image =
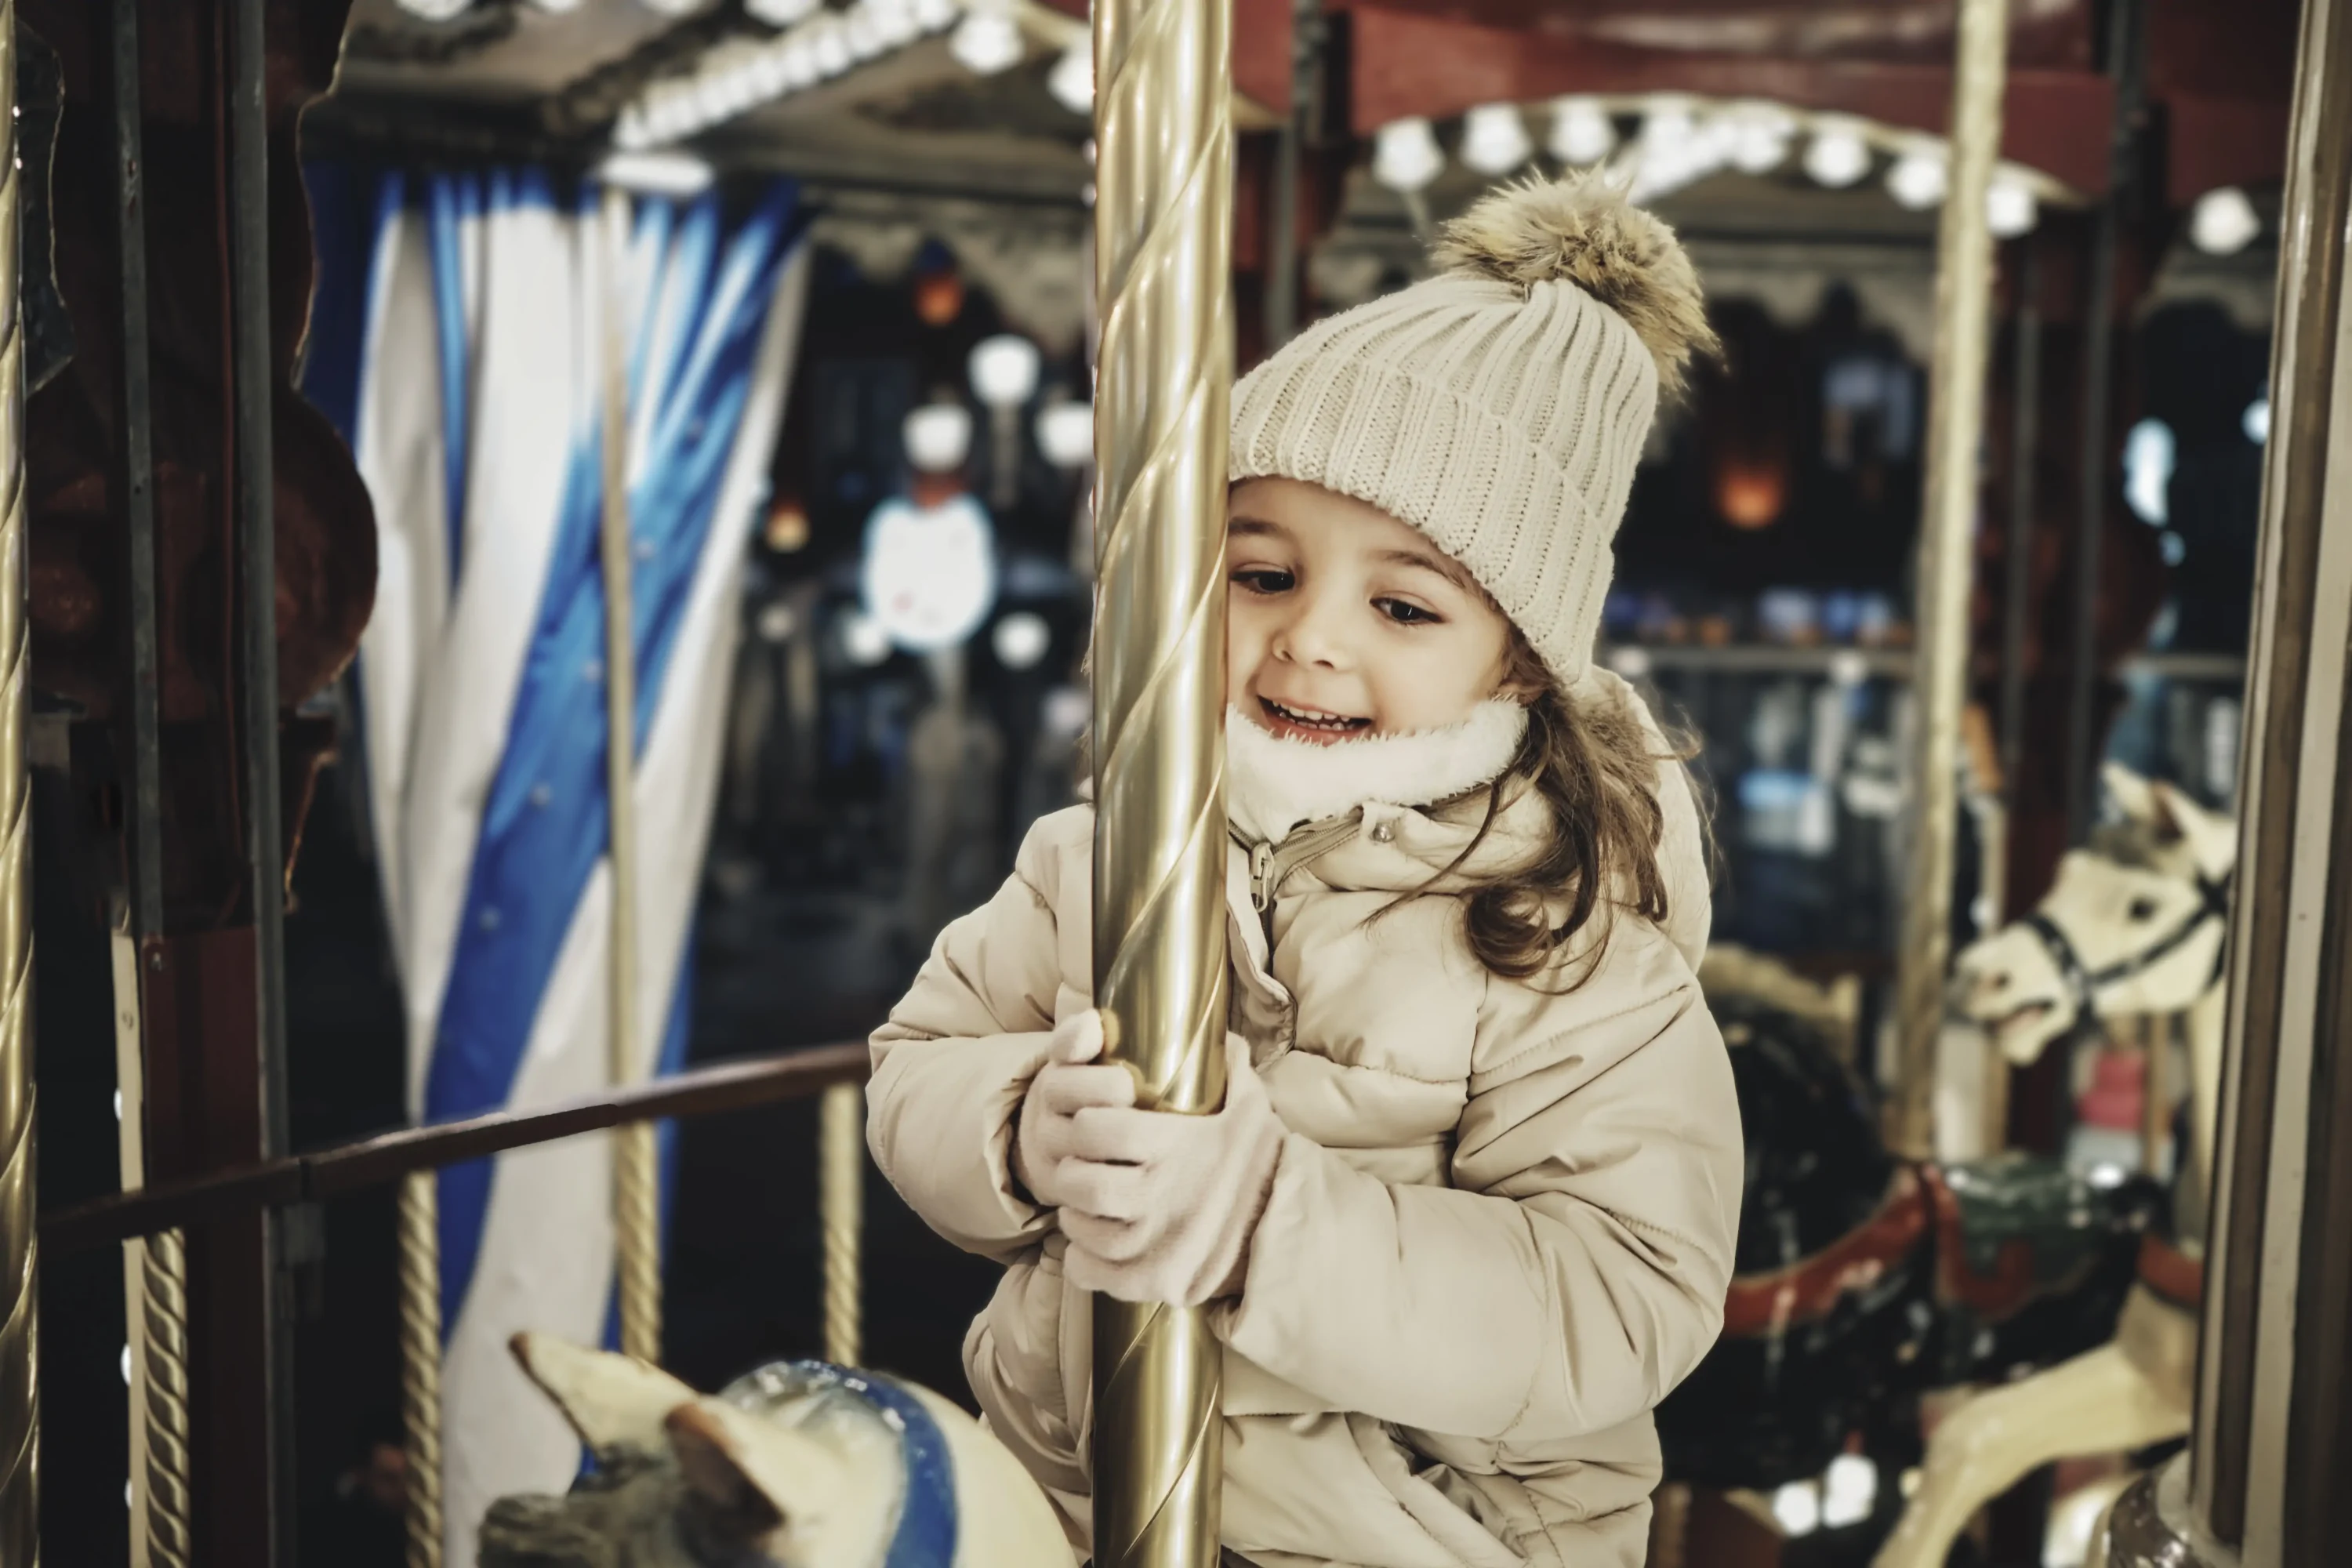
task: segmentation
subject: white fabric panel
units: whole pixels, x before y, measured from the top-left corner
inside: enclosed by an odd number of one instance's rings
[[[604,1332],[613,1268],[610,1140],[595,1134],[501,1158],[495,1175],[476,1275],[448,1342],[444,1375],[445,1492],[448,1562],[472,1563],[478,1520],[491,1500],[516,1491],[561,1491],[578,1467],[578,1440],[514,1367],[507,1342],[526,1327],[591,1343]],[[745,546],[760,505],[797,345],[808,274],[808,249],[802,246],[782,268],[751,373],[750,394],[635,784],[640,845],[637,959],[641,985],[636,1027],[644,1070],[660,1047],[688,936],[716,795],[736,646]],[[520,1107],[593,1091],[606,1081],[610,861],[599,861],[568,930],[509,1103]]]
[[[530,645],[578,431],[579,387],[593,384],[593,362],[583,354],[586,321],[572,220],[551,206],[530,202],[488,216],[480,228],[481,308],[469,401],[467,522],[457,597],[438,641],[425,651],[403,829],[413,875],[406,912],[409,1094],[413,1112],[420,1106],[485,801],[503,755],[524,656]]]
[[[361,665],[372,816],[379,843],[378,869],[395,963],[404,977],[411,964],[407,954],[408,865],[401,803],[406,789],[421,665],[437,641],[448,610],[446,489],[436,308],[425,225],[404,208],[393,214],[380,233],[372,268],[368,323],[355,432],[355,462],[373,500],[377,523],[378,578],[373,611],[362,640]]]

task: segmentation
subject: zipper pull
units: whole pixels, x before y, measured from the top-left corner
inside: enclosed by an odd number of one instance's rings
[[[1273,849],[1269,843],[1260,842],[1252,846],[1250,853],[1250,872],[1253,908],[1261,914],[1269,909],[1272,900]]]

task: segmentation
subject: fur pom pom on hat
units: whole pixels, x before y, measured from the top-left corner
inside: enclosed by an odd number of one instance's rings
[[[1491,193],[1444,226],[1433,258],[1448,271],[1494,279],[1527,290],[1548,282],[1571,283],[1616,313],[1634,332],[1654,358],[1663,398],[1673,400],[1685,391],[1685,373],[1692,358],[1719,353],[1719,342],[1707,321],[1696,270],[1669,226],[1628,203],[1623,188],[1591,172],[1551,182],[1537,178]]]
[[[1660,398],[1680,394],[1690,360],[1717,351],[1695,270],[1670,228],[1596,174],[1509,186],[1489,195],[1446,227],[1435,253],[1439,275],[1315,324],[1244,377],[1234,389],[1230,479],[1283,477],[1319,485],[1372,504],[1417,528],[1471,572],[1564,684],[1586,669],[1611,574],[1613,538]]]

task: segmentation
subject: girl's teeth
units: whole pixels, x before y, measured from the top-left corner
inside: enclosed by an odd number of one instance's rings
[[[1339,731],[1353,729],[1360,721],[1350,718],[1329,715],[1309,715],[1270,701],[1268,705],[1279,716],[1288,721],[1302,727]]]

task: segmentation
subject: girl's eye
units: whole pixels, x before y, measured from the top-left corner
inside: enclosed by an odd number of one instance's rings
[[[1232,574],[1233,581],[1257,594],[1272,595],[1286,592],[1295,585],[1295,574],[1280,569],[1261,567],[1242,569]]]
[[[1433,624],[1441,620],[1440,616],[1422,606],[1402,600],[1383,597],[1374,601],[1375,607],[1394,622],[1403,625]]]

